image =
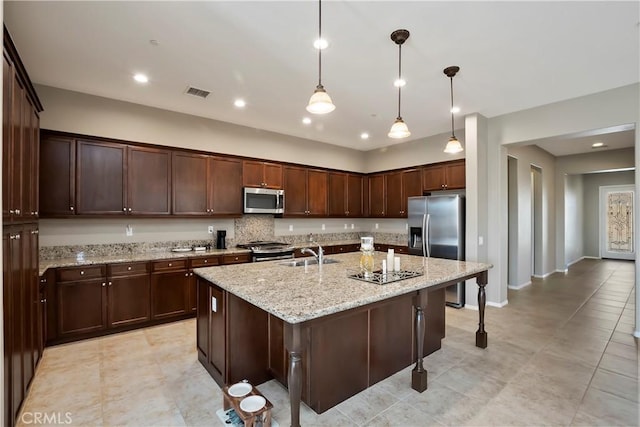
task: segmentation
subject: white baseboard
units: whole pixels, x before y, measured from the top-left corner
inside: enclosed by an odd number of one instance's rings
[[[517,290],[519,290],[531,285],[533,283],[530,281],[527,282],[522,284],[516,285],[508,285],[508,289]]]
[[[565,274],[568,273],[568,269],[560,270],[562,269],[557,269],[555,270],[557,273],[561,273]]]
[[[633,336],[637,338],[640,338],[640,330],[636,330],[635,332],[634,330]]]
[[[490,302],[486,302],[486,305],[489,306],[498,308],[502,308],[508,304],[508,300],[506,300],[500,303]],[[464,308],[467,308],[471,310],[478,311],[478,309],[479,309],[477,305],[465,304]]]
[[[585,256],[583,256],[575,260],[568,263],[566,264],[567,268],[585,259]]]
[[[586,259],[594,259],[598,260],[602,259],[601,257],[597,256],[585,256],[581,258]]]

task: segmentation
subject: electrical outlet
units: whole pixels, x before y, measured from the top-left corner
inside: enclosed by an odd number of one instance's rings
[[[322,224],[321,229],[324,230],[326,229],[325,224]]]
[[[208,226],[208,232],[209,234],[213,234],[214,230],[214,226],[213,225],[209,225],[211,226]]]
[[[126,225],[125,232],[126,236],[131,237],[129,236],[133,236],[133,230],[131,225]]]
[[[348,224],[344,224],[344,228],[345,230],[348,229]]]
[[[289,229],[288,227],[289,231],[293,231],[293,225],[289,225]]]
[[[351,224],[351,229],[354,229],[354,224]]]
[[[478,239],[478,245],[481,246],[485,243],[484,242],[483,236],[479,236]]]
[[[375,223],[375,229],[379,229],[379,224],[377,223]]]

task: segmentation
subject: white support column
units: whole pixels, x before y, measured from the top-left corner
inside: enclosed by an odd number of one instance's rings
[[[472,114],[465,117],[466,183],[466,259],[473,261],[488,262],[495,266],[489,271],[489,279],[486,289],[487,305],[502,306],[507,300],[507,226],[507,163],[506,150],[495,141],[489,141],[487,119],[479,114]],[[477,307],[477,284],[473,281],[468,281],[466,287],[466,304],[472,307]]]

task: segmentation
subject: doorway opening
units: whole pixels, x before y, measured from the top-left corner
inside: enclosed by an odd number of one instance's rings
[[[542,252],[543,242],[543,224],[542,215],[543,211],[542,182],[542,168],[531,164],[531,266],[532,276],[537,277],[543,277],[543,256]]]

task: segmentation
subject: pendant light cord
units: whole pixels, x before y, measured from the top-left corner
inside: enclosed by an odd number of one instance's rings
[[[453,77],[450,77],[451,98],[451,121],[452,133],[452,137],[454,137],[455,139],[454,128],[454,124],[453,99]]]
[[[321,27],[322,23],[321,10],[321,0],[319,0],[319,27],[318,48],[318,57],[319,55],[318,63],[318,67],[319,71],[318,72],[319,78],[318,83],[318,87],[322,87],[321,80],[321,62],[322,42],[322,38],[321,33],[322,35]]]
[[[398,119],[401,119],[401,86],[402,88],[401,81],[402,77],[401,76],[401,52],[402,44],[399,44],[399,63],[398,84]]]

